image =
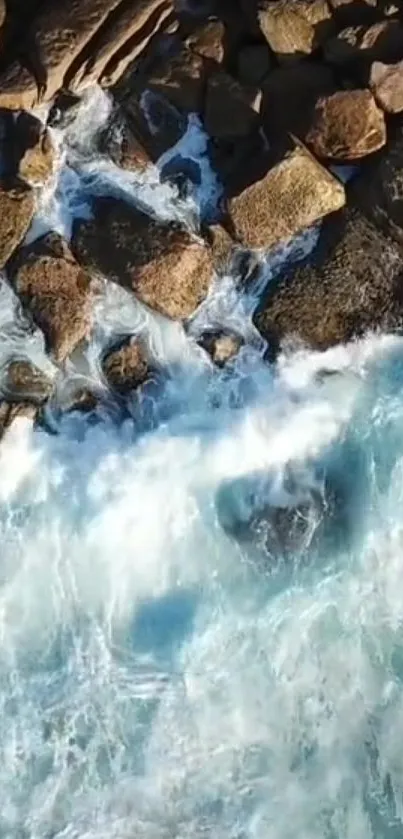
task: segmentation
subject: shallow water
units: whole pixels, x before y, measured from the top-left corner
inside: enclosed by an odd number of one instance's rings
[[[223,839],[399,839],[403,834],[403,597],[401,586],[403,563],[403,338],[378,335],[322,354],[289,349],[272,369],[263,362],[264,348],[250,321],[256,289],[240,292],[234,275],[216,283],[212,295],[194,319],[189,333],[150,314],[125,291],[106,286],[94,306],[92,339],[85,355],[61,373],[50,368],[61,388],[78,377],[104,388],[98,356],[116,334],[143,333],[161,370],[150,388],[132,397],[126,419],[116,422],[112,409],[92,425],[80,414],[53,415],[55,435],[17,420],[0,448],[0,836],[5,839],[188,839],[196,837]],[[147,195],[156,214],[182,216],[193,226],[203,203],[197,194],[188,206],[153,173],[135,183],[89,154],[92,121],[84,118],[75,135],[87,141],[86,159],[69,137],[55,191],[43,196],[31,238],[60,219],[65,231],[85,201],[85,189],[124,188],[134,201]],[[293,504],[314,490],[322,498],[329,486],[337,488],[337,506],[323,506],[294,553],[274,549],[262,516],[259,527],[240,540],[230,525],[271,504]],[[18,315],[15,299],[3,281],[0,332],[1,366],[16,349],[46,366],[42,341]],[[214,370],[193,339],[204,325],[219,322],[238,327],[248,343],[226,371]],[[315,241],[313,230],[292,247],[261,263],[266,282],[282,260]]]

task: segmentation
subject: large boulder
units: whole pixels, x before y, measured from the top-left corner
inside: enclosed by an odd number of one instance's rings
[[[78,220],[74,223],[72,245],[77,260],[89,269],[131,289],[140,301],[164,315],[174,319],[184,319],[191,315],[207,294],[212,276],[212,260],[210,251],[203,242],[176,223],[160,221],[124,201],[110,197],[102,197],[93,202],[93,217],[90,221]]]
[[[0,74],[0,108],[9,108],[15,110],[24,109],[28,110],[34,107],[38,103],[39,95],[37,82],[34,76],[16,59],[5,68]]]
[[[249,134],[259,123],[259,111],[262,93],[255,88],[244,87],[231,76],[223,71],[211,75],[208,79],[204,113],[204,123],[206,130],[211,137],[223,139],[242,137]]]
[[[51,176],[54,168],[56,152],[48,129],[32,114],[22,111],[16,116],[10,139],[11,152],[14,159],[14,171],[21,179],[33,186],[43,185]]]
[[[353,182],[351,189],[354,200],[364,214],[392,236],[399,242],[403,244],[403,130],[401,125],[392,132],[388,146],[384,153],[366,165],[363,170]]]
[[[343,67],[355,72],[361,78],[366,79],[372,62],[377,61],[391,62],[396,61],[403,57],[403,28],[398,20],[385,20],[368,27],[364,25],[346,28],[339,32],[337,36],[327,41],[324,50],[326,60],[338,67]]]
[[[377,103],[385,112],[392,114],[403,112],[403,61],[393,64],[387,64],[377,61],[372,64],[370,71],[369,85]]]
[[[282,159],[268,171],[266,175],[231,200],[229,206],[229,216],[236,236],[243,245],[249,248],[270,248],[292,238],[296,234],[308,227],[328,214],[340,209],[345,204],[345,194],[343,185],[318,163],[302,145],[294,143]]]
[[[37,405],[41,405],[48,399],[53,387],[52,381],[47,377],[45,373],[26,359],[13,359],[8,364],[2,379],[1,389],[3,397],[12,403],[27,402]]]
[[[285,273],[277,280],[272,280],[254,318],[255,325],[267,341],[270,355],[275,356],[284,340],[295,339],[321,351],[338,343],[343,343],[376,328],[392,329],[403,322],[403,271],[401,251],[396,244],[356,210],[345,210],[336,217],[324,223],[316,253],[307,263]]]
[[[147,80],[147,87],[153,92],[163,96],[175,107],[184,112],[202,112],[209,67],[214,67],[215,63],[196,52],[183,47],[179,51],[175,50],[173,54],[169,54],[161,58],[150,74]]]
[[[150,374],[150,364],[148,351],[142,339],[138,338],[131,338],[121,341],[120,345],[115,347],[106,354],[102,363],[102,369],[109,386],[120,395],[124,396],[135,390],[149,378]]]
[[[10,278],[26,312],[30,314],[34,322],[44,332],[47,348],[57,362],[62,362],[87,335],[89,329],[90,303],[91,299],[89,278],[74,259],[65,241],[57,234],[48,234],[19,252],[10,268]]]
[[[7,183],[2,183],[0,189],[0,270],[4,267],[26,234],[31,223],[35,209],[35,199],[34,192],[29,188],[17,183],[10,187]]]
[[[262,32],[279,61],[295,61],[304,56],[309,55],[328,38],[333,31],[333,22],[330,8],[326,0],[264,0],[258,4],[257,17]]]
[[[311,128],[305,138],[307,143],[318,157],[344,162],[359,159],[376,151],[383,147],[386,141],[386,126],[383,112],[377,105],[370,91],[361,89],[341,91],[326,97],[321,97],[317,103]]]
[[[338,89],[332,69],[322,62],[318,61],[312,61],[276,68],[269,74],[262,85],[263,96],[261,114],[264,130],[269,139],[274,139],[290,132],[303,140],[312,123],[316,104],[321,97],[334,93]]]

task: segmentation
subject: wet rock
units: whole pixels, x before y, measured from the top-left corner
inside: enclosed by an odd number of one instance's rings
[[[0,107],[16,110],[23,109],[28,110],[32,108],[37,104],[39,96],[37,83],[33,75],[16,59],[4,69],[0,74]]]
[[[11,268],[11,280],[24,308],[44,334],[48,350],[58,362],[62,362],[86,336],[89,328],[90,286],[89,278],[74,259],[65,241],[57,234],[48,234],[22,250],[17,256]]]
[[[70,80],[70,87],[75,91],[101,80],[104,85],[108,86],[117,82],[124,73],[126,69],[143,51],[152,37],[159,31],[164,23],[173,13],[173,7],[172,0],[136,0],[129,4],[121,2],[108,22],[96,36],[87,57]]]
[[[74,223],[72,246],[78,261],[89,269],[131,289],[142,303],[168,317],[181,319],[189,317],[206,296],[212,276],[212,259],[210,251],[203,243],[177,224],[156,220],[139,209],[115,198],[104,197],[95,200],[93,204],[93,217],[91,221],[78,220]]]
[[[306,142],[318,157],[342,161],[356,160],[377,151],[385,145],[386,139],[386,126],[383,112],[378,107],[370,91],[366,90],[347,90],[338,92],[330,96],[321,98],[316,105],[312,126],[306,137]]]
[[[56,96],[50,109],[47,124],[52,127],[62,130],[66,129],[76,117],[79,108],[81,104],[81,97],[69,91],[62,91]]]
[[[309,262],[283,274],[279,279],[270,283],[265,296],[254,318],[254,322],[261,334],[268,342],[270,355],[274,356],[285,339],[295,338],[316,349],[323,350],[333,345],[346,342],[370,329],[394,329],[403,320],[403,272],[400,248],[356,210],[345,210],[337,216],[324,222],[317,249]]]
[[[261,30],[279,61],[294,61],[310,54],[329,37],[333,30],[333,22],[330,9],[327,0],[264,0],[258,4],[257,16]]]
[[[265,80],[262,88],[263,94],[261,114],[262,122],[266,135],[271,139],[284,135],[290,132],[303,140],[312,123],[315,107],[320,97],[334,93],[337,89],[333,71],[324,63],[318,62],[301,62],[296,65],[284,66],[273,70]]]
[[[8,364],[1,388],[4,397],[10,402],[28,402],[37,405],[43,404],[49,396],[53,387],[52,381],[46,376],[44,372],[27,360],[12,360],[9,364]]]
[[[403,128],[399,125],[391,135],[389,143],[383,154],[366,165],[362,172],[354,181],[351,188],[352,198],[366,216],[398,241],[403,244]]]
[[[198,342],[201,347],[209,354],[214,364],[218,367],[223,367],[237,355],[244,342],[241,336],[227,330],[213,330],[211,331],[206,331],[201,337]]]
[[[16,419],[20,418],[24,418],[28,420],[34,421],[37,411],[37,407],[32,404],[23,402],[15,404],[4,401],[0,401],[0,441],[11,427]]]
[[[192,31],[185,40],[185,44],[188,49],[197,53],[205,58],[214,59],[217,63],[221,64],[224,58],[225,50],[225,27],[222,21],[215,20],[199,26]]]
[[[146,381],[150,375],[150,364],[147,350],[143,341],[137,337],[123,343],[118,347],[109,352],[104,359],[102,365],[104,374],[110,387],[122,396],[128,395]]]
[[[207,241],[212,252],[214,267],[217,272],[223,272],[229,265],[232,253],[236,244],[229,234],[222,225],[218,224],[210,226],[206,232]]]
[[[147,90],[142,96],[135,92],[123,99],[122,106],[122,119],[127,121],[128,129],[139,146],[143,148],[150,159],[154,162],[166,151],[177,143],[185,133],[187,126],[187,117],[181,113],[163,97]],[[122,129],[122,137],[124,137],[126,130],[123,122]]]
[[[240,49],[237,56],[237,75],[241,84],[253,86],[259,86],[270,72],[272,65],[272,61],[269,49],[266,44],[247,44]]]
[[[0,269],[4,267],[26,234],[32,220],[35,209],[35,202],[34,191],[17,183],[9,189],[8,184],[2,183],[0,188]]]
[[[136,137],[129,124],[124,118],[123,113],[115,112],[113,115],[109,125],[100,138],[100,149],[102,153],[106,154],[112,159],[115,164],[128,171],[143,171],[152,161],[151,156],[139,138]]]
[[[167,162],[160,171],[160,179],[162,183],[169,182],[177,188],[179,196],[184,199],[190,195],[196,186],[200,186],[202,179],[200,166],[197,161],[176,155]]]
[[[43,184],[51,177],[55,162],[55,149],[48,129],[36,117],[26,112],[22,112],[16,117],[12,140],[12,149],[15,157],[17,173],[21,179],[34,186]]]
[[[379,62],[374,62],[371,67],[369,85],[377,103],[386,113],[399,113],[403,111],[403,61],[390,65]]]
[[[356,67],[357,73],[362,78],[366,78],[370,65],[375,61],[391,62],[396,61],[403,57],[403,29],[398,20],[385,20],[368,27],[363,25],[344,29],[337,36],[328,41],[324,48],[325,59],[336,66],[349,66]]]
[[[208,78],[204,114],[204,123],[206,130],[211,137],[223,139],[241,137],[249,134],[259,124],[259,111],[261,99],[261,92],[255,88],[247,88],[241,85],[227,73],[221,72],[213,74]]]
[[[229,202],[229,214],[235,235],[242,244],[250,248],[270,248],[288,239],[328,214],[340,209],[345,204],[345,195],[343,185],[317,162],[303,146],[295,143],[278,163],[271,168],[263,178],[249,187]]]
[[[180,111],[201,113],[203,107],[204,97],[209,65],[208,60],[196,53],[183,47],[180,51],[161,59],[148,78],[147,85],[150,90],[165,97],[170,103]]]

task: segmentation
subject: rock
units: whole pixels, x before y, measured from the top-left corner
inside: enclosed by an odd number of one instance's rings
[[[398,20],[386,20],[367,27],[363,25],[344,29],[326,43],[324,50],[326,60],[335,66],[356,65],[357,71],[362,78],[366,78],[371,64],[375,61],[391,62],[396,61],[403,57],[403,29]]]
[[[137,138],[126,120],[122,112],[116,110],[113,114],[108,126],[101,136],[100,141],[100,151],[110,157],[115,164],[128,171],[143,171],[152,161],[151,156],[138,137]]]
[[[225,27],[222,21],[215,20],[199,26],[192,31],[185,40],[185,45],[189,50],[193,51],[206,58],[213,59],[220,64],[223,62],[225,51]]]
[[[87,57],[70,80],[70,87],[74,90],[80,90],[102,79],[103,85],[108,86],[117,82],[127,68],[143,51],[152,37],[159,31],[163,23],[173,12],[172,0],[135,0],[129,4],[121,1],[107,25],[102,28],[95,39]]]
[[[183,47],[179,52],[162,58],[148,78],[147,85],[150,90],[165,97],[173,106],[184,112],[201,112],[203,107],[205,89],[207,80],[208,60],[198,54]]]
[[[136,91],[122,100],[122,137],[126,134],[125,121],[127,121],[128,130],[153,162],[157,161],[160,156],[179,141],[186,131],[187,127],[187,117],[181,113],[161,96],[155,94],[147,90],[141,97]]]
[[[252,86],[259,86],[270,72],[272,63],[270,52],[266,44],[247,44],[239,50],[237,58],[237,75],[241,84]]]
[[[385,15],[394,14],[397,10],[396,4],[388,0],[356,0],[328,0],[336,20],[338,24],[346,27],[363,24],[370,24],[377,21]]]
[[[0,270],[4,267],[14,252],[25,236],[31,223],[35,209],[35,200],[34,191],[17,183],[9,189],[8,184],[3,183],[0,188]]]
[[[232,253],[236,244],[224,227],[219,224],[215,224],[208,228],[206,232],[206,238],[212,253],[214,266],[216,271],[222,273],[229,265]]]
[[[338,92],[330,96],[321,98],[317,103],[312,126],[306,136],[306,141],[316,155],[321,158],[345,161],[357,160],[378,150],[384,146],[386,141],[386,126],[383,112],[378,107],[370,91],[366,90],[347,90]]]
[[[23,109],[26,110],[32,109],[38,102],[38,89],[36,81],[32,74],[16,60],[5,68],[0,74],[0,108],[9,108],[15,110]]]
[[[259,110],[261,99],[261,92],[255,88],[253,89],[243,87],[227,73],[221,72],[212,74],[208,79],[204,114],[204,125],[206,130],[211,137],[226,139],[241,137],[249,134],[259,123]]]
[[[303,140],[311,125],[316,103],[320,97],[333,93],[337,90],[333,70],[320,61],[311,62],[301,62],[296,65],[288,65],[275,69],[269,74],[262,87],[263,94],[261,114],[262,122],[266,135],[271,139],[283,136],[290,132]]]
[[[367,217],[403,245],[403,128],[399,125],[391,135],[388,145],[383,154],[366,165],[361,173],[354,179],[351,189],[351,197],[354,202]]]
[[[318,246],[310,263],[284,273],[279,279],[270,282],[265,296],[253,320],[263,337],[268,341],[270,354],[274,357],[285,339],[296,338],[316,349],[323,350],[333,345],[346,342],[370,329],[394,329],[403,319],[403,274],[401,252],[394,242],[357,211],[349,209],[324,222]]]
[[[267,172],[263,178],[249,187],[230,201],[229,214],[235,234],[240,242],[249,248],[263,248],[268,249],[291,238],[296,234],[328,214],[340,209],[345,204],[345,194],[343,185],[317,162],[302,145],[295,143],[281,160]]]
[[[21,179],[33,186],[44,184],[52,175],[55,161],[55,149],[48,129],[33,115],[23,111],[16,118],[14,127],[12,148],[15,156],[17,173]]]
[[[195,187],[200,186],[202,181],[201,169],[199,163],[193,159],[180,157],[182,155],[175,155],[161,168],[160,175],[160,179],[161,183],[169,182],[177,188],[179,196],[184,199],[190,196],[194,191]]]
[[[379,107],[388,113],[399,113],[403,111],[403,60],[395,64],[389,65],[379,62],[375,62],[371,65],[369,86]]]
[[[209,354],[214,364],[219,367],[223,367],[237,355],[244,342],[241,336],[235,334],[227,330],[213,330],[204,332],[198,341],[199,345]]]
[[[75,119],[82,102],[81,97],[69,91],[62,91],[57,94],[49,111],[47,125],[53,128],[58,128],[62,130],[66,129]]]
[[[150,374],[150,365],[147,351],[143,341],[137,337],[128,341],[124,341],[121,345],[107,354],[103,361],[103,371],[109,386],[123,396],[128,394],[133,391],[147,380]]]
[[[47,347],[57,362],[62,362],[87,335],[89,326],[90,285],[88,277],[74,259],[65,241],[57,234],[50,233],[20,251],[11,267],[11,280],[24,308],[44,334]]]
[[[72,246],[78,260],[93,272],[99,273],[118,283],[131,289],[140,301],[167,317],[181,319],[189,317],[206,296],[212,276],[212,262],[211,253],[205,245],[177,224],[156,220],[139,209],[121,200],[110,197],[101,197],[93,202],[93,217],[91,221],[78,220],[74,223]]]
[[[4,397],[10,402],[28,402],[37,405],[43,404],[49,396],[53,387],[52,381],[44,374],[44,372],[27,360],[13,360],[8,364],[5,376],[2,380],[1,390]]]
[[[86,387],[79,387],[74,389],[64,397],[60,406],[62,413],[69,413],[78,412],[82,414],[87,414],[96,410],[99,404],[99,395],[95,393]]]
[[[299,60],[303,56],[309,55],[327,39],[333,31],[333,21],[327,0],[263,0],[258,5],[257,15],[260,27],[268,43],[280,62]]]
[[[28,403],[19,403],[15,404],[4,401],[0,401],[0,440],[1,440],[17,418],[25,418],[32,421],[36,418],[37,409],[35,405]]]
[[[249,185],[264,176],[267,172],[271,156],[266,138],[261,130],[258,128],[245,136],[231,139],[211,139],[209,146],[209,154],[212,166],[222,182],[227,198],[238,194]]]

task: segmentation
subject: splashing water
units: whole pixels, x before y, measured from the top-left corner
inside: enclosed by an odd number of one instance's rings
[[[133,395],[130,417],[118,425],[108,420],[90,425],[78,413],[62,418],[55,436],[17,420],[0,446],[0,836],[6,839],[187,839],[206,836],[218,839],[400,839],[403,833],[403,631],[401,586],[403,533],[400,504],[403,493],[403,338],[379,335],[320,354],[301,350],[283,353],[275,368],[266,365],[250,320],[251,308],[229,276],[220,283],[192,323],[191,335],[145,310],[125,291],[106,285],[94,308],[92,341],[87,351],[88,377],[99,378],[99,352],[113,335],[143,332],[162,371],[151,396],[152,414],[143,409],[148,395]],[[335,489],[336,504],[322,503],[294,553],[270,542],[266,505],[283,509],[315,494],[326,503],[329,487]],[[197,331],[211,321],[238,324],[248,344],[225,371],[215,370],[194,342]],[[44,350],[36,332],[25,330],[8,287],[4,282],[0,346],[2,360],[17,347],[38,363]],[[38,208],[38,218],[52,228],[56,203],[70,220],[83,200],[87,159],[74,160],[75,198],[63,207],[67,160],[62,154],[57,190]],[[153,212],[178,212],[175,194],[155,176]],[[230,525],[246,511],[256,513],[260,526],[241,539]],[[90,167],[104,181],[105,165],[94,156]],[[89,148],[90,122],[83,120],[80,128]],[[136,199],[136,183],[126,181],[125,189]],[[266,279],[277,267],[274,261],[266,265]]]

